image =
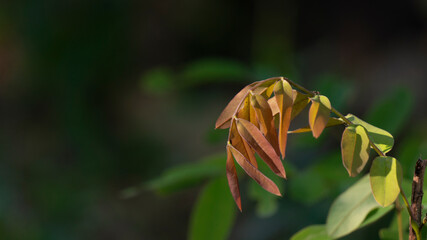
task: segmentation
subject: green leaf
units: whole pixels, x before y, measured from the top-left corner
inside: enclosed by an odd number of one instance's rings
[[[332,240],[332,238],[331,238],[327,235],[325,225],[313,225],[306,227],[298,232],[292,236],[290,240]]]
[[[394,142],[393,136],[391,134],[384,130],[374,126],[366,122],[351,114],[346,115],[346,117],[349,120],[354,124],[360,125],[364,127],[367,131],[370,139],[383,153],[387,153],[388,152],[392,149]]]
[[[150,94],[156,95],[160,95],[168,93],[172,90],[173,86],[173,74],[169,69],[165,68],[155,68],[143,74],[142,78],[141,76],[141,81],[142,87],[144,91]]]
[[[310,99],[312,103],[309,110],[309,123],[311,130],[312,128],[312,133],[315,138],[318,138],[323,131],[329,121],[331,109],[331,104],[329,100],[326,96],[321,95],[317,95]]]
[[[375,158],[372,164],[370,172],[370,181],[372,189],[372,192],[376,200],[380,205],[385,206],[391,205],[396,199],[399,194],[400,190],[400,184],[402,181],[402,172],[400,164],[395,158],[386,156],[380,156]]]
[[[226,177],[222,177],[210,181],[201,192],[193,210],[190,221],[190,225],[188,239],[191,240],[218,240],[227,239],[228,236],[236,215],[236,209],[234,205],[234,202],[229,192]]]
[[[344,131],[342,136],[341,145],[342,159],[344,167],[346,168],[350,176],[353,177],[360,173],[363,169],[369,159],[369,139],[365,129],[361,126],[357,125],[349,125]]]
[[[380,126],[388,131],[393,134],[397,134],[404,125],[406,121],[410,119],[414,103],[414,98],[411,92],[408,88],[404,87],[400,87],[395,89],[391,92],[387,94],[373,105],[368,112],[365,119],[372,124]]]
[[[398,214],[396,213],[393,218],[393,219],[388,228],[384,228],[379,230],[379,236],[381,240],[399,240],[399,234],[398,230],[399,224]],[[403,209],[400,214],[401,214],[401,222],[403,235],[403,239],[408,239],[409,235],[409,215],[407,211]]]
[[[224,167],[225,169],[226,156],[223,154],[208,157],[208,158],[199,162],[187,164],[171,168],[165,171],[160,177],[149,182],[145,184],[147,188],[151,190],[155,190],[161,193],[169,193],[177,191],[186,188],[194,186],[201,183],[201,181],[207,178],[225,175]]]
[[[394,209],[394,205],[390,205],[390,206],[378,208],[371,211],[367,216],[359,228],[361,228],[370,224],[376,221]]]
[[[330,209],[327,219],[326,227],[329,236],[333,238],[338,238],[346,235],[357,229],[362,223],[368,214],[374,209],[380,207],[372,195],[369,183],[369,177],[366,175],[343,193],[335,200]]]

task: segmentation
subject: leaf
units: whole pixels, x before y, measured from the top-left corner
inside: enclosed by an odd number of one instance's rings
[[[194,186],[198,184],[204,179],[223,175],[223,165],[226,158],[225,154],[220,154],[209,157],[196,163],[186,164],[175,167],[168,169],[158,178],[152,180],[145,184],[146,187],[151,190],[155,190],[161,193],[169,193],[177,191],[186,188]]]
[[[141,77],[142,83],[142,87],[145,92],[155,95],[160,95],[169,93],[173,88],[173,81],[174,77],[172,72],[169,69],[165,68],[156,68],[144,73],[145,74]]]
[[[291,240],[333,240],[327,234],[325,225],[313,225],[306,227],[295,234],[289,239]]]
[[[255,111],[256,115],[256,119],[258,119],[259,126],[261,131],[267,139],[272,145],[278,154],[279,153],[280,153],[277,136],[276,130],[274,124],[273,116],[269,105],[267,101],[263,96],[259,95],[252,95],[251,98],[251,102],[252,106]]]
[[[235,219],[236,213],[233,201],[227,189],[227,181],[225,177],[212,180],[206,185],[200,194],[191,215],[188,240],[225,240],[228,236]]]
[[[326,126],[327,127],[329,127],[341,125],[345,123],[342,119],[338,118],[330,117]],[[300,133],[311,132],[311,130],[310,126],[307,126],[305,127],[290,131],[288,131],[288,134],[295,133]]]
[[[311,99],[312,104],[309,110],[309,124],[312,131],[314,137],[317,138],[319,137],[323,130],[326,126],[330,117],[331,105],[328,98],[324,96],[320,95],[317,95],[312,98]]]
[[[240,134],[246,141],[258,154],[275,173],[279,176],[286,178],[286,173],[282,163],[279,157],[276,152],[272,146],[267,140],[258,128],[248,121],[243,119],[236,119],[237,128]]]
[[[375,222],[384,216],[392,210],[394,209],[394,205],[389,205],[391,206],[377,208],[371,211],[367,216],[363,222],[360,226],[359,229],[364,227],[374,222]]]
[[[237,174],[232,154],[229,148],[227,148],[227,154],[226,171],[228,183],[230,190],[234,200],[240,211],[242,211],[241,203],[241,199]]]
[[[366,131],[362,126],[358,125],[349,125],[344,131],[342,136],[341,145],[342,161],[344,166],[351,177],[358,175],[363,169],[369,159],[369,139],[367,135]]]
[[[262,187],[266,190],[276,195],[281,196],[280,192],[278,188],[274,182],[268,178],[263,174],[248,161],[242,154],[229,143],[227,146],[228,150],[232,153],[237,162],[248,175],[253,179]]]
[[[370,139],[383,153],[387,153],[388,152],[392,149],[394,142],[393,136],[391,134],[384,130],[374,126],[366,122],[351,114],[346,114],[346,118],[354,124],[360,125],[364,127],[367,131]]]
[[[369,213],[369,212],[381,206],[375,201],[370,189],[368,176],[366,175],[340,195],[333,203],[331,207],[327,218],[326,227],[328,235],[333,238],[338,238],[346,235],[352,232],[358,228]]]
[[[216,129],[221,128],[219,129],[227,128],[230,126],[230,122],[231,118],[234,114],[236,111],[237,107],[241,104],[242,100],[246,97],[250,89],[253,87],[254,83],[250,84],[245,87],[238,93],[235,96],[229,103],[220,115],[217,120],[215,126]]]
[[[232,123],[229,135],[229,140],[234,147],[240,152],[256,167],[258,166],[254,153],[252,149],[248,144],[240,135],[237,128],[235,121],[232,121]],[[250,118],[249,108],[251,107],[248,102],[249,98],[248,98],[246,99],[245,100],[244,107],[237,113],[237,117],[248,118]]]
[[[274,90],[275,96],[279,110],[280,117],[279,124],[279,146],[282,158],[285,158],[285,153],[287,141],[287,134],[291,120],[292,107],[293,103],[293,94],[291,85],[285,80],[283,79],[276,83]]]
[[[231,119],[237,110],[238,107],[241,106],[242,101],[246,98],[250,90],[252,89],[256,90],[257,87],[266,85],[271,84],[278,79],[277,77],[275,78],[271,78],[256,82],[250,84],[245,87],[237,94],[235,96],[229,103],[220,115],[217,120],[215,126],[216,129],[221,129],[228,128],[230,125]]]
[[[300,114],[300,113],[308,104],[310,100],[308,96],[308,95],[301,93],[295,90],[293,90],[293,104],[291,116],[291,120],[293,120],[296,116]]]
[[[395,158],[386,156],[380,156],[375,158],[372,164],[370,172],[370,181],[373,195],[378,203],[383,206],[389,206],[395,201],[398,196],[400,192],[400,184],[402,180],[402,172],[401,167],[399,163]]]

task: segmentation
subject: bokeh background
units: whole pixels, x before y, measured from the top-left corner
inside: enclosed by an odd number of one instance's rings
[[[241,1],[218,0],[70,1],[18,1],[0,2],[0,239],[186,239],[194,216],[194,208],[205,185],[212,179],[225,176],[225,157],[226,130],[214,130],[214,122],[233,95],[250,82],[274,76],[285,76],[307,87],[328,96],[335,107],[344,113],[351,112],[392,133],[397,141],[391,154],[399,158],[409,179],[416,159],[420,156],[427,157],[427,94],[427,2],[423,0],[399,1]],[[290,173],[289,181],[281,183],[284,198],[276,198],[257,190],[253,180],[240,176],[244,212],[239,214],[234,205],[220,217],[231,222],[228,239],[287,239],[304,226],[324,222],[333,199],[355,181],[347,176],[339,155],[339,145],[342,128],[327,130],[317,142],[309,134],[290,137],[285,165]],[[387,227],[393,216],[391,212],[379,222],[354,233],[348,239],[377,238],[379,228]],[[224,184],[223,198],[229,202],[229,191]],[[307,119],[301,118],[295,123],[304,125]],[[211,200],[213,210],[216,202]]]

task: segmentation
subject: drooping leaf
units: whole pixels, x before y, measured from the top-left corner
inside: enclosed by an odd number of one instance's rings
[[[232,145],[237,149],[256,167],[258,167],[258,166],[254,153],[254,151],[248,144],[240,135],[237,128],[235,121],[232,121],[231,127],[229,135],[229,141],[230,139]],[[249,119],[256,116],[251,116],[249,108],[251,108],[249,101],[249,100],[248,96],[246,100],[245,98],[244,106],[238,111],[237,116],[238,118]]]
[[[375,200],[371,192],[368,175],[366,175],[340,195],[333,203],[329,211],[327,219],[326,227],[328,235],[333,238],[338,238],[346,235],[352,232],[358,228],[369,213],[380,206]]]
[[[331,108],[331,105],[328,98],[324,96],[320,95],[317,95],[312,98],[311,99],[312,104],[309,110],[309,124],[312,131],[314,137],[317,138],[319,137],[323,130],[326,126],[329,120]]]
[[[229,187],[234,200],[240,211],[242,211],[241,203],[241,199],[237,174],[232,154],[229,148],[227,146],[227,152],[226,173]]]
[[[326,126],[326,128],[329,127],[341,125],[345,123],[344,121],[339,118],[330,117]],[[311,130],[310,126],[306,126],[306,127],[301,128],[290,131],[288,131],[288,134],[293,133],[300,133],[311,132]]]
[[[275,96],[279,110],[280,117],[279,124],[279,146],[282,158],[285,158],[285,154],[287,139],[287,132],[289,128],[291,117],[293,101],[293,94],[291,85],[285,80],[283,79],[276,83],[274,90]]]
[[[267,139],[272,145],[278,154],[280,153],[277,136],[276,130],[274,124],[273,116],[269,105],[267,101],[263,96],[259,95],[252,95],[251,99],[251,103],[253,108],[255,111],[258,121],[260,128],[261,131]]]
[[[279,157],[271,144],[267,140],[258,128],[254,125],[248,121],[244,119],[236,119],[237,128],[240,134],[246,141],[258,154],[275,173],[279,176],[286,178],[286,173],[282,163]]]
[[[313,225],[306,227],[298,232],[292,236],[290,240],[333,240],[327,234],[325,225]]]
[[[394,142],[393,136],[391,134],[384,130],[374,126],[366,122],[351,114],[346,115],[346,117],[349,120],[354,124],[360,125],[364,127],[367,131],[370,139],[383,153],[387,153],[388,152],[392,149]]]
[[[341,145],[342,161],[344,166],[348,172],[351,177],[358,175],[363,169],[369,159],[369,139],[367,135],[366,131],[362,126],[358,125],[349,125],[344,131],[342,136]]]
[[[193,240],[225,240],[228,236],[235,219],[236,213],[233,201],[227,189],[227,181],[225,177],[223,177],[211,181],[206,185],[200,194],[191,215],[190,224],[188,235],[188,239]]]
[[[268,178],[263,174],[248,161],[241,153],[230,144],[228,144],[227,147],[243,170],[262,187],[267,191],[268,191],[276,195],[281,196],[280,192],[278,188],[274,182]]]
[[[380,156],[375,158],[372,164],[370,172],[370,181],[373,195],[378,203],[383,206],[389,206],[395,201],[398,196],[400,192],[400,184],[402,180],[402,172],[400,164],[395,158],[386,156]]]
[[[302,110],[307,106],[310,101],[308,95],[302,93],[295,90],[293,90],[293,104],[291,116],[291,120],[292,120],[301,113]]]

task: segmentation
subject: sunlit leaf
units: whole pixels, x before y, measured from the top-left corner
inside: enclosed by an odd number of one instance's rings
[[[326,126],[327,127],[329,127],[341,125],[345,123],[344,121],[339,118],[330,117]],[[311,130],[310,126],[306,126],[306,127],[301,128],[290,131],[288,131],[288,134],[293,133],[300,133],[311,132]]]
[[[230,144],[228,144],[227,147],[234,157],[239,165],[241,166],[244,171],[262,187],[267,191],[276,195],[281,196],[280,192],[278,188],[274,182],[268,178],[263,174],[248,161],[241,153]]]
[[[223,240],[227,239],[235,219],[236,213],[233,201],[227,189],[227,181],[225,177],[210,181],[204,188],[200,194],[191,214],[190,225],[188,235],[188,239],[193,240]]]
[[[331,105],[328,98],[324,96],[320,95],[317,95],[312,98],[311,99],[312,104],[309,110],[309,124],[312,131],[314,137],[317,138],[319,137],[323,130],[326,126],[329,120],[331,108]]]
[[[248,121],[243,119],[236,119],[237,128],[240,134],[258,154],[275,173],[279,176],[286,178],[285,170],[281,161],[279,157],[276,152],[272,146],[267,140],[258,128]]]
[[[333,238],[338,238],[346,235],[357,229],[362,223],[368,214],[374,209],[380,207],[380,206],[375,200],[371,192],[368,175],[366,175],[343,193],[335,200],[330,209],[328,214],[326,226],[328,235]]]
[[[241,203],[241,199],[237,174],[232,154],[229,148],[227,146],[227,154],[226,171],[228,183],[230,190],[234,200],[240,211],[242,211]]]
[[[241,106],[242,102],[247,96],[250,90],[255,89],[258,87],[271,84],[275,82],[278,78],[271,78],[256,82],[248,85],[235,95],[233,99],[231,100],[223,111],[218,118],[215,124],[215,128],[217,129],[221,129],[228,128],[230,125],[231,119],[236,112],[238,111],[237,107]]]
[[[255,84],[256,83],[251,83],[253,84],[248,85],[245,87],[238,93],[235,96],[229,103],[220,115],[217,120],[215,126],[215,128],[221,128],[219,129],[227,128],[230,126],[230,122],[231,118],[235,113],[237,108],[241,103],[242,101],[247,95],[249,91]]]
[[[279,110],[280,117],[279,124],[279,146],[282,158],[285,158],[285,154],[287,139],[287,131],[288,131],[291,119],[291,115],[293,102],[293,94],[291,85],[287,81],[282,79],[275,84],[274,90],[275,96]]]
[[[260,128],[261,131],[274,148],[278,154],[280,153],[277,136],[276,130],[274,124],[273,116],[269,105],[267,101],[263,96],[259,95],[252,95],[251,99],[251,103],[254,110],[255,110],[256,116],[258,120]]]
[[[369,159],[369,139],[367,135],[366,131],[362,126],[358,125],[349,125],[344,131],[342,136],[341,145],[342,161],[344,166],[351,177],[355,176],[361,172]]]
[[[373,195],[378,203],[383,206],[388,206],[392,204],[396,199],[400,192],[400,184],[402,180],[402,172],[400,164],[395,158],[386,156],[380,156],[375,158],[372,164],[370,172],[370,181]]]
[[[289,239],[291,240],[333,240],[327,234],[325,225],[313,225],[306,227],[298,232]]]
[[[367,131],[370,139],[383,153],[387,153],[388,152],[392,149],[394,142],[393,136],[391,134],[384,130],[374,126],[366,122],[351,114],[349,114],[345,117],[349,120],[354,124],[360,125],[364,127]]]

